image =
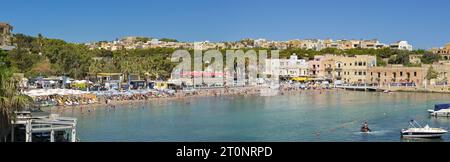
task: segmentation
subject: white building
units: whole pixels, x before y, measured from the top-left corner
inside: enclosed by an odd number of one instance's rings
[[[277,74],[283,77],[291,77],[308,76],[308,63],[306,60],[302,59],[298,59],[297,55],[293,54],[294,55],[291,55],[289,59],[266,59],[266,66],[265,73],[270,75]]]
[[[256,47],[260,47],[264,44],[268,42],[267,41],[266,39],[260,39],[262,38],[254,40],[254,46]]]
[[[411,45],[406,41],[397,41],[399,42],[392,43],[390,46],[391,49],[405,50],[412,51],[413,49],[412,45]]]

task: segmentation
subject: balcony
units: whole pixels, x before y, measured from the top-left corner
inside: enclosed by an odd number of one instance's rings
[[[326,66],[325,71],[333,71],[333,68],[331,67],[327,67]]]

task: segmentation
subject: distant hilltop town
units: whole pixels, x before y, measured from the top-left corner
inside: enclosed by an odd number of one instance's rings
[[[195,42],[180,42],[174,39],[169,39],[165,38],[161,39],[142,37],[124,37],[124,38],[109,42],[103,41],[92,43],[85,43],[92,49],[102,49],[116,51],[114,50],[129,49],[163,48],[172,48],[195,49],[201,50],[216,49],[232,49],[255,48],[281,49],[294,48],[310,49],[319,51],[325,48],[335,48],[344,50],[357,48],[370,49],[379,49],[386,48],[413,51],[413,46],[406,41],[399,41],[389,44],[380,43],[377,39],[367,40],[353,40],[311,39],[302,39],[304,40],[297,39],[285,41],[274,41],[263,39],[245,39],[233,42],[211,42],[207,41]]]
[[[131,37],[126,37],[112,41],[103,41],[88,43],[83,43],[91,49],[102,49],[114,51],[124,49],[137,49],[160,48],[191,49],[205,50],[210,49],[235,49],[256,48],[277,49],[298,48],[315,50],[319,51],[326,48],[335,48],[345,50],[358,48],[365,49],[380,49],[385,48],[402,50],[413,51],[413,46],[408,41],[402,40],[388,44],[382,43],[376,39],[366,40],[343,40],[321,39],[297,39],[285,41],[275,41],[264,39],[244,39],[239,41],[229,42],[211,42],[207,41],[193,42],[182,42],[175,39],[162,38],[160,39],[154,38],[129,36]],[[12,34],[13,26],[8,23],[0,22],[0,49],[7,50],[11,50],[15,47],[12,42]],[[443,47],[429,49],[429,51],[438,54],[450,54],[450,43]]]

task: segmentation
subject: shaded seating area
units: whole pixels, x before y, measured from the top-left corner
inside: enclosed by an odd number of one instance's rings
[[[17,111],[16,111],[16,119],[13,121],[11,121],[12,125],[11,130],[11,141],[14,142],[77,142],[76,131],[77,119],[69,117],[61,117],[57,114],[51,114],[44,112]]]

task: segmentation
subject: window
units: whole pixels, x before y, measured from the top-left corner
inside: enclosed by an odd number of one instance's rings
[[[417,72],[414,72],[414,77],[418,76],[417,75]]]
[[[403,76],[403,72],[400,72],[400,76]]]
[[[366,75],[366,72],[363,72],[363,75]]]
[[[366,62],[363,62],[363,66],[366,66]]]

